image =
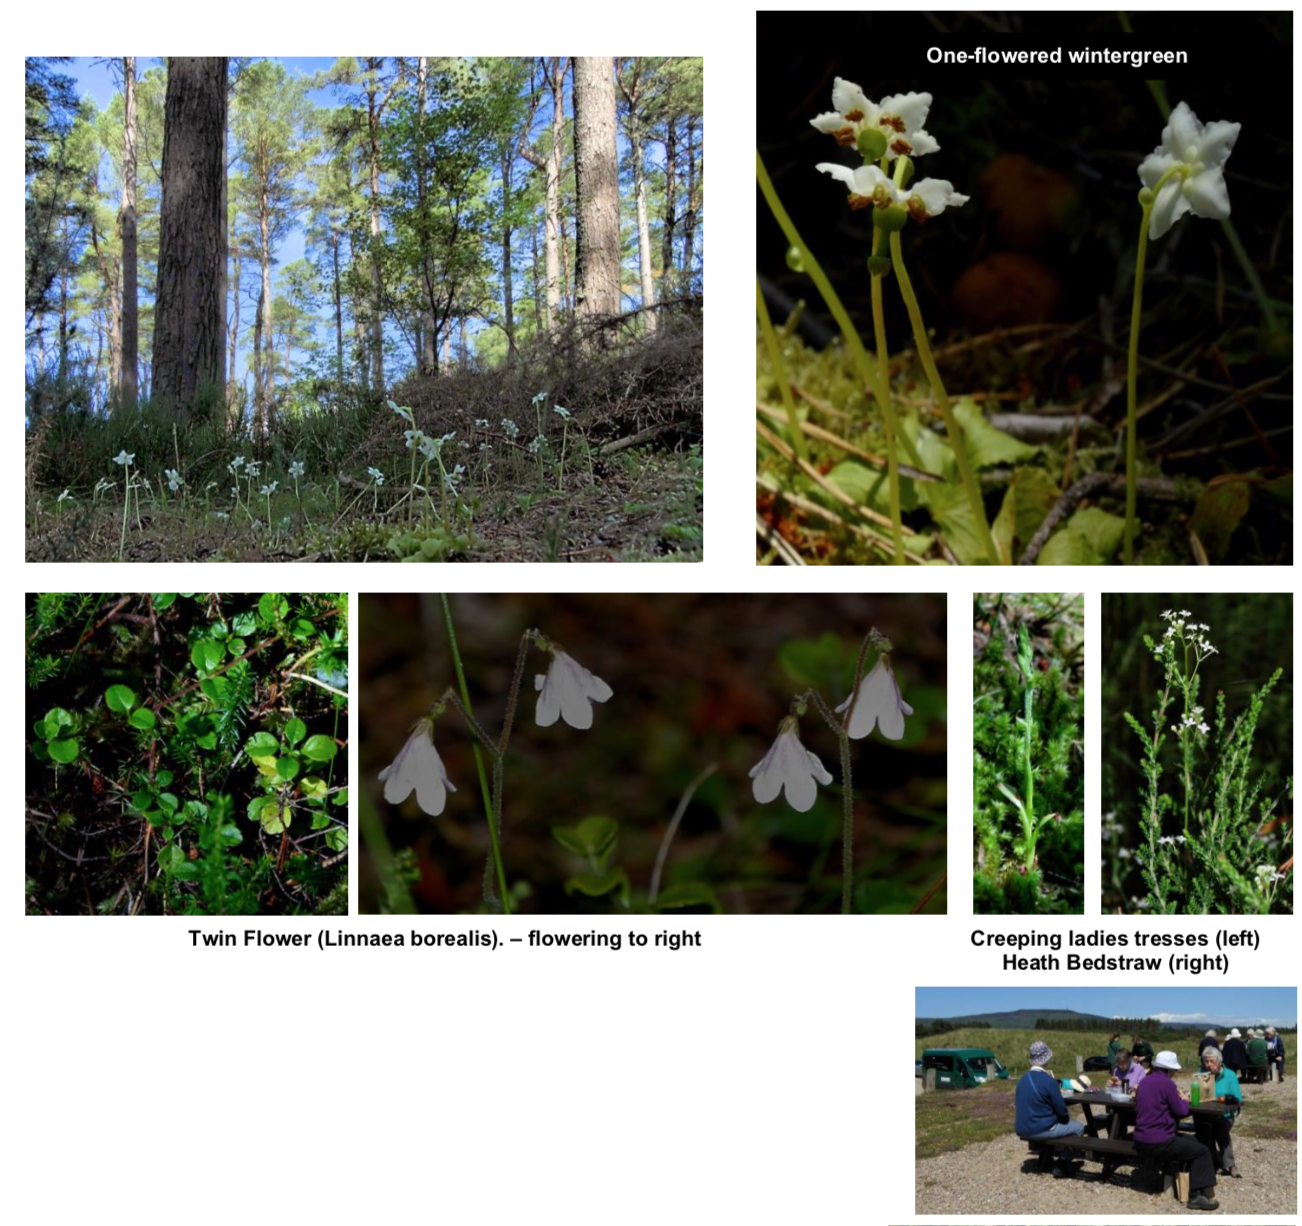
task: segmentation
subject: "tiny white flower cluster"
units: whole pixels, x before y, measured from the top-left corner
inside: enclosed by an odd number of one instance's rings
[[[1191,729],[1205,735],[1211,730],[1203,719],[1204,707],[1195,705],[1183,716],[1180,725],[1172,725],[1172,731],[1179,736]]]
[[[514,439],[518,437],[519,433],[519,427],[513,420],[504,418],[501,422],[503,428],[509,438]]]
[[[491,423],[486,419],[481,419],[477,418],[474,423],[476,428],[487,429]]]
[[[1282,881],[1287,879],[1288,873],[1277,871],[1271,864],[1262,864],[1256,869],[1255,876],[1259,889],[1273,881]]]
[[[247,473],[250,479],[260,476],[261,466],[260,462],[254,461],[249,461],[247,465]]]
[[[172,492],[176,492],[179,488],[185,484],[184,480],[176,469],[165,469],[165,475],[167,479],[169,488]]]
[[[244,456],[240,455],[234,458],[227,466],[229,472],[238,477],[239,470],[246,462]]]
[[[528,449],[531,454],[537,455],[545,445],[546,441],[542,435],[536,435],[528,445]]]
[[[1159,844],[1172,845],[1180,845],[1186,843],[1187,839],[1183,834],[1176,836],[1162,836],[1158,839]]]

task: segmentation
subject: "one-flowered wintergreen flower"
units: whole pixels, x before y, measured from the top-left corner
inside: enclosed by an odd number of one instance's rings
[[[816,129],[834,136],[838,144],[858,148],[865,158],[876,160],[884,156],[891,159],[904,155],[915,156],[939,151],[939,144],[923,128],[932,100],[931,93],[910,93],[885,97],[879,105],[868,99],[858,85],[836,77],[833,89],[833,111],[821,114],[810,121]]]
[[[1230,216],[1230,202],[1224,178],[1224,168],[1240,132],[1241,124],[1219,121],[1204,125],[1183,100],[1172,112],[1162,134],[1162,142],[1140,165],[1138,173],[1144,187],[1155,194],[1151,207],[1149,238],[1155,240],[1162,236],[1187,212],[1207,219],[1224,220]]]
[[[818,163],[816,169],[846,184],[850,194],[849,201],[852,209],[862,209],[871,205],[884,211],[895,205],[902,205],[914,220],[922,222],[940,214],[948,207],[958,207],[968,202],[969,197],[955,191],[952,183],[946,180],[925,178],[907,189],[900,188],[876,164],[865,164],[854,169],[833,163]]]

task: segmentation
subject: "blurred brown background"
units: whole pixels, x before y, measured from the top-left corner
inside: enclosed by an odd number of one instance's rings
[[[516,909],[539,913],[618,912],[615,900],[567,894],[564,881],[584,866],[552,837],[552,828],[601,813],[618,821],[620,836],[610,862],[625,868],[632,888],[629,910],[643,909],[655,856],[682,792],[707,765],[719,768],[695,793],[669,852],[663,885],[706,882],[727,912],[831,912],[840,906],[840,808],[837,740],[812,710],[802,722],[802,737],[837,779],[808,814],[797,814],[781,801],[761,807],[752,800],[748,772],[767,750],[793,695],[814,681],[833,705],[849,692],[860,641],[874,625],[894,642],[893,664],[906,700],[916,709],[901,743],[884,742],[878,733],[852,745],[857,824],[856,911],[910,911],[945,869],[945,597],[941,595],[515,595],[449,596],[475,715],[492,738],[498,736],[521,632],[536,627],[612,686],[615,696],[596,708],[592,730],[536,726],[533,676],[546,670],[547,656],[531,651],[506,766],[504,857]],[[440,718],[434,739],[458,790],[438,819],[421,814],[413,797],[399,807],[384,802],[376,775],[398,753],[413,723],[455,678],[438,595],[381,594],[360,596],[360,753],[364,792],[420,912],[481,910],[487,831],[469,735],[454,710]],[[360,854],[360,907],[364,913],[385,909],[372,847],[364,837]],[[927,903],[927,912],[944,911],[943,889]]]

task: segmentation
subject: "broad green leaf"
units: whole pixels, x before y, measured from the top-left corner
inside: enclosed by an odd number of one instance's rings
[[[211,624],[209,631],[212,638],[218,641],[225,641],[230,633],[229,629],[225,622],[219,622]]]
[[[1037,561],[1038,565],[1102,565],[1111,561],[1120,544],[1124,530],[1124,519],[1096,508],[1088,508],[1077,512],[1047,542]]]
[[[283,733],[285,743],[291,747],[296,746],[306,736],[306,725],[301,719],[293,718],[285,725]]]
[[[618,834],[618,823],[605,815],[592,815],[569,827],[553,827],[552,832],[554,838],[564,847],[580,856],[602,858],[612,849]]]
[[[223,845],[228,847],[235,846],[242,842],[243,838],[243,834],[237,826],[228,824],[222,827],[220,833],[220,837]]]
[[[1037,448],[1024,444],[1009,434],[990,425],[981,410],[971,398],[964,398],[953,405],[954,416],[962,428],[969,456],[976,467],[981,468],[1002,464],[1013,464],[1028,460],[1037,454]]]
[[[215,732],[210,732],[196,737],[196,744],[201,748],[210,750],[216,748],[217,742],[217,736]]]
[[[110,710],[116,713],[121,714],[128,712],[135,706],[137,701],[135,693],[127,686],[119,684],[109,687],[105,694],[105,701]]]
[[[232,620],[232,630],[236,636],[246,637],[254,633],[257,625],[255,615],[249,611],[237,614]]]
[[[74,717],[65,709],[56,707],[47,712],[44,722],[45,726],[45,735],[47,739],[57,736],[61,729],[74,727]]]
[[[567,894],[577,893],[590,897],[600,897],[617,890],[623,899],[627,900],[630,893],[630,887],[626,873],[622,868],[614,867],[599,873],[585,872],[571,877],[564,883]]]
[[[999,513],[992,525],[992,532],[1003,564],[1011,564],[1016,561],[1058,499],[1059,491],[1056,483],[1042,469],[1023,467],[1014,472]]]
[[[311,829],[314,831],[323,829],[329,826],[331,822],[330,815],[323,809],[318,807],[312,811],[311,818]]]
[[[330,803],[337,806],[342,806],[347,805],[349,788],[342,788],[339,792],[335,793]]]
[[[341,827],[334,827],[325,834],[325,842],[332,851],[341,852],[348,846],[348,831]]]
[[[246,743],[245,749],[251,756],[273,754],[278,753],[280,746],[275,736],[265,731],[261,731],[254,734]]]
[[[226,647],[229,654],[232,658],[237,658],[243,654],[246,649],[246,643],[244,639],[240,637],[233,637],[227,641]]]
[[[816,686],[823,690],[838,691],[848,685],[854,670],[857,647],[830,631],[816,639],[806,638],[790,639],[780,645],[777,652],[778,661],[792,681],[798,686]]]
[[[210,672],[221,664],[225,655],[225,650],[223,645],[210,639],[202,639],[194,644],[191,654],[192,663],[201,671]]]
[[[280,594],[272,593],[267,593],[261,596],[258,605],[258,613],[265,622],[272,623],[283,618],[288,611],[288,603]]]
[[[336,742],[330,737],[322,735],[315,735],[307,739],[302,749],[302,754],[313,761],[324,762],[329,762],[336,756],[338,749]]]
[[[279,803],[275,796],[260,795],[250,800],[247,807],[247,813],[250,818],[256,820],[260,819],[263,809],[269,806],[275,806]]]
[[[151,791],[147,788],[142,788],[134,793],[131,799],[131,803],[133,808],[142,813],[149,809],[153,799]]]
[[[1211,562],[1219,562],[1225,560],[1233,536],[1249,509],[1252,493],[1251,486],[1246,480],[1215,480],[1206,487],[1200,496],[1190,521],[1190,529],[1198,534]]]
[[[324,795],[327,790],[327,783],[318,776],[306,776],[300,780],[299,787],[303,795],[309,798],[315,798]]]
[[[227,678],[223,677],[207,678],[201,682],[200,689],[206,696],[215,702],[219,703],[223,702],[229,689],[230,684]]]
[[[313,623],[307,619],[301,617],[294,620],[292,627],[292,632],[295,637],[301,640],[310,638],[315,632],[315,627]]]
[[[157,771],[155,778],[155,782],[158,787],[165,788],[171,784],[174,778],[174,773],[170,770],[164,769]]]
[[[31,742],[31,749],[34,757],[40,762],[44,763],[50,759],[50,755],[46,740],[42,740]]]
[[[295,778],[299,774],[300,766],[298,758],[292,755],[287,755],[275,760],[275,773],[280,780],[287,782]]]
[[[866,505],[883,514],[889,514],[889,483],[886,470],[873,467],[855,460],[846,460],[837,464],[827,475],[827,479],[858,504]],[[915,510],[918,502],[915,482],[902,479],[900,483],[902,512]],[[818,488],[812,485],[811,493]]]
[[[80,752],[79,743],[76,739],[63,739],[50,741],[47,746],[50,757],[55,761],[61,764],[70,764],[78,758]]]
[[[46,722],[43,720],[36,720],[33,726],[34,733],[37,738],[43,741],[47,738]],[[56,728],[51,730],[53,734],[57,735],[58,729]]]
[[[153,593],[152,598],[153,606],[156,611],[161,611],[166,609],[174,603],[177,593]]]
[[[144,816],[151,826],[156,827],[163,826],[167,819],[165,814],[160,810],[153,810],[145,813]]]
[[[975,518],[963,487],[956,480],[945,485],[930,484],[926,486],[925,499],[933,516],[941,527],[944,542],[962,565],[986,564],[988,560],[979,538]]]
[[[128,720],[131,725],[142,730],[152,730],[156,724],[156,717],[153,711],[145,707],[140,707],[132,712]]]
[[[659,912],[692,908],[705,910],[714,913],[721,913],[722,906],[713,889],[706,883],[686,883],[668,887],[659,893],[655,905],[655,910]]]
[[[176,812],[179,807],[179,801],[175,794],[168,792],[164,792],[159,795],[158,800],[160,808],[165,812],[170,815]]]

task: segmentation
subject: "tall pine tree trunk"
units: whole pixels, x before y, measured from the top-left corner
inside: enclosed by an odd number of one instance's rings
[[[339,250],[341,238],[338,229],[331,227],[331,241],[333,272],[333,297],[335,317],[336,343],[336,376],[341,386],[344,378],[343,322],[340,271]]]
[[[135,57],[123,57],[125,107],[121,203],[119,221],[122,249],[121,366],[121,380],[119,388],[119,403],[125,406],[135,405],[138,393],[137,356],[138,352],[136,183],[137,177],[136,102]]]
[[[642,302],[647,331],[655,331],[658,321],[654,306],[656,301],[650,240],[641,131],[638,117],[630,115],[630,139],[634,173],[634,185],[639,253],[639,262]]]
[[[575,314],[592,319],[616,316],[620,311],[621,257],[614,73],[611,57],[576,57],[574,71],[576,218],[576,245]]]
[[[383,299],[379,249],[380,237],[380,141],[379,137],[380,109],[377,105],[375,92],[368,93],[369,118],[370,188],[371,278],[372,294],[370,332],[372,367],[372,384],[376,394],[383,394],[385,382],[384,370],[382,309]]]
[[[662,232],[662,298],[671,296],[674,268],[673,245],[677,220],[676,215],[676,200],[677,118],[673,114],[667,118],[664,213]]]
[[[682,264],[682,286],[685,293],[689,293],[691,289],[694,258],[694,245],[698,206],[698,185],[700,181],[697,171],[694,143],[695,119],[689,116],[686,126],[687,181],[686,190],[686,209],[684,219],[684,244]]]
[[[226,246],[225,184],[225,143],[227,112],[227,57],[174,57],[169,61],[165,108],[160,235],[153,357],[153,398],[170,404],[182,414],[191,412],[197,392],[205,386],[224,392],[224,306]]]
[[[240,297],[242,277],[242,262],[240,249],[236,246],[232,248],[233,266],[233,277],[232,282],[233,290],[230,323],[228,332],[229,344],[228,390],[233,391],[230,399],[234,399],[233,390],[236,384],[238,347],[240,324]]]
[[[505,143],[501,149],[501,162],[503,205],[503,216],[501,266],[504,326],[508,347],[508,360],[514,359],[515,352],[513,290],[511,204],[511,173],[512,167],[511,146]]]
[[[433,375],[437,373],[435,321],[427,302],[432,295],[432,272],[429,259],[426,255],[422,260],[423,296],[425,303],[420,310],[418,331],[419,351],[419,367],[422,374]],[[418,58],[417,81],[417,100],[418,124],[415,146],[415,157],[418,201],[422,218],[422,237],[424,233],[424,207],[426,195],[426,177],[424,127],[428,85],[428,57],[422,56]]]
[[[260,237],[261,290],[259,302],[259,333],[262,339],[264,355],[263,364],[261,416],[264,431],[269,434],[274,424],[274,403],[275,390],[274,367],[274,339],[272,329],[272,300],[269,202],[265,190],[260,199],[259,219]]]
[[[537,226],[530,224],[530,235],[532,251],[532,266],[533,302],[535,326],[535,331],[540,334],[543,330],[543,319],[542,308],[543,296],[540,290],[538,274],[539,258]]]

